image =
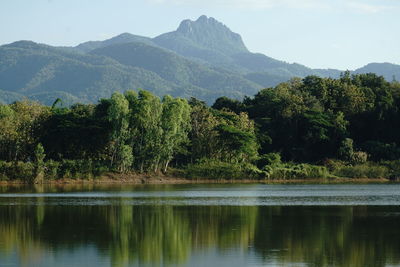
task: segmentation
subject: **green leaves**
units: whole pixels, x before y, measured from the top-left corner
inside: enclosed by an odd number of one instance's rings
[[[38,140],[42,123],[49,115],[49,108],[41,105],[35,102],[27,101],[21,101],[7,106],[5,105],[0,105],[0,158],[3,158],[9,161],[26,160],[33,156],[33,151]]]
[[[116,167],[118,171],[125,171],[134,169],[141,172],[148,171],[157,171],[161,169],[166,170],[175,153],[180,150],[181,145],[188,141],[187,135],[190,128],[190,107],[186,100],[164,96],[162,103],[159,98],[149,92],[141,90],[137,95],[135,91],[128,91],[123,95],[115,92],[111,98],[110,105],[108,109],[108,119],[113,126],[110,140],[111,156],[112,165]]]
[[[125,144],[128,138],[129,116],[129,103],[125,96],[117,92],[112,95],[109,108],[108,109],[108,119],[112,125],[111,138],[111,165],[116,167],[118,170],[123,172],[127,170],[132,163],[132,155],[128,155],[128,150]]]

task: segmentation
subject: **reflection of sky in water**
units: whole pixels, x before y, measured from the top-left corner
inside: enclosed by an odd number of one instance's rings
[[[148,186],[145,191],[140,188],[132,187],[132,191],[71,192],[57,193],[6,193],[0,194],[0,205],[117,205],[212,205],[253,206],[300,205],[380,205],[400,205],[400,184],[387,184],[379,185],[371,184],[369,185],[235,185],[215,186],[211,185],[197,186],[192,188],[177,186],[168,187],[168,191],[161,191],[156,185],[152,190]],[[38,197],[42,200],[37,201]]]
[[[15,266],[38,267],[77,267],[84,266],[103,267],[107,267],[112,266],[109,258],[101,256],[96,248],[89,245],[78,248],[70,249],[58,249],[56,252],[51,249],[47,250],[37,251],[32,251],[26,257],[30,260],[22,260],[16,252],[12,255],[4,257],[0,254],[0,267],[10,266],[17,267]]]
[[[129,267],[145,267],[168,266],[213,267],[242,267],[246,266],[253,267],[271,266],[278,267],[298,267],[309,266],[305,263],[299,262],[284,262],[286,263],[279,262],[279,257],[272,255],[267,259],[260,259],[257,254],[251,251],[245,252],[238,249],[231,249],[224,251],[219,250],[215,248],[209,248],[193,252],[187,263],[178,264],[154,263],[147,263],[138,261],[124,264],[120,266]],[[75,248],[70,250],[66,249],[60,249],[55,253],[51,250],[41,252],[41,254],[30,257],[29,263],[20,260],[16,253],[8,257],[3,257],[0,253],[0,267],[12,266],[39,267],[79,267],[83,266],[92,267],[108,267],[113,266],[109,258],[102,256],[94,247],[86,246],[87,247]]]

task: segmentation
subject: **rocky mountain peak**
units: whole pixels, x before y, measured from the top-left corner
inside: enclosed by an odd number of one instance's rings
[[[243,52],[247,52],[248,51],[244,44],[240,35],[231,31],[227,26],[213,18],[202,15],[197,20],[193,21],[188,19],[181,22],[176,32],[177,32],[190,39],[199,45],[204,46],[208,48],[215,49],[228,54],[231,54]]]

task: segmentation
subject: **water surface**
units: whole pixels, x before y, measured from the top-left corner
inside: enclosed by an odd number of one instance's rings
[[[165,185],[143,186],[79,186],[65,187],[49,186],[27,187],[0,187],[0,267],[7,266],[168,266],[358,266],[400,266],[400,184],[356,185],[259,185]]]

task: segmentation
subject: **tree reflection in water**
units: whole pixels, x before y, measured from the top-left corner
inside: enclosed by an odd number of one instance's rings
[[[294,207],[208,206],[132,206],[126,205],[96,206],[47,206],[43,198],[35,198],[36,205],[0,205],[0,260],[8,255],[16,254],[22,266],[29,266],[31,262],[40,263],[50,250],[55,254],[59,251],[80,249],[94,246],[101,256],[109,259],[113,266],[127,266],[135,264],[164,265],[189,264],[191,256],[196,252],[214,249],[221,253],[230,249],[235,249],[252,256],[261,263],[274,259],[278,264],[285,265],[296,263],[317,266],[380,266],[400,263],[400,231],[398,226],[400,221],[400,209],[396,207]]]

